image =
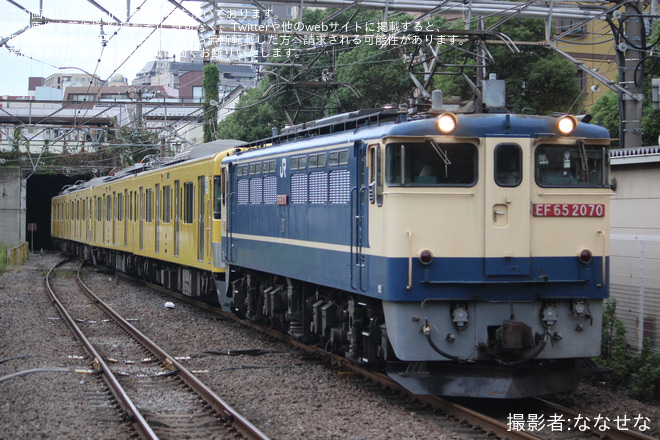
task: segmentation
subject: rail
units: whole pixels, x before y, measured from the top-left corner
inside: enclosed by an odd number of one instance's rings
[[[120,316],[111,308],[91,291],[83,282],[80,275],[81,264],[78,269],[77,282],[84,294],[99,308],[123,329],[128,334],[159,359],[161,363],[175,371],[178,377],[191,389],[206,401],[207,405],[230,422],[231,426],[239,435],[233,434],[235,438],[245,438],[251,440],[268,440],[269,438],[240,414],[233,409],[210,389],[196,378],[193,373],[180,364],[175,358],[164,351],[157,345]],[[80,329],[74,320],[57,297],[50,283],[51,274],[57,267],[70,260],[63,260],[50,270],[46,278],[46,283],[49,296],[60,314],[79,340],[83,343],[87,352],[94,360],[95,369],[102,375],[113,394],[128,416],[131,423],[140,436],[145,439],[155,440],[159,438],[145,416],[136,406],[101,356]]]
[[[246,439],[255,440],[269,440],[269,437],[262,432],[204,384],[196,378],[192,372],[186,368],[172,356],[166,352],[159,346],[118,314],[98,297],[85,285],[80,277],[80,267],[79,269],[77,279],[78,284],[88,297],[101,309],[124,329],[127,333],[131,335],[156,356],[166,365],[171,365],[177,372],[179,376],[186,384],[203,398],[215,411],[226,416],[231,419],[233,425]]]
[[[62,260],[50,270],[46,276],[46,284],[49,296],[60,314],[66,323],[79,340],[84,346],[89,355],[93,358],[98,371],[102,374],[108,386],[126,413],[130,416],[133,421],[133,425],[142,438],[154,439],[158,438],[140,412],[121,386],[115,376],[89,340],[82,332],[64,306],[57,297],[50,283],[50,278],[55,269],[70,260]]]

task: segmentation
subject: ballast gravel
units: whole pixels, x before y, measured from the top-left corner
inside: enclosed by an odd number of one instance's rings
[[[86,268],[83,279],[95,293],[165,350],[177,357],[217,394],[272,439],[366,440],[393,439],[453,439],[472,438],[453,431],[432,417],[410,411],[402,404],[389,399],[382,393],[363,386],[315,360],[306,358],[288,345],[273,340],[226,318],[203,311],[107,272]],[[0,278],[0,439],[135,439],[134,434],[121,420],[101,380],[85,372],[91,368],[91,362],[47,298],[44,282],[45,273],[62,258],[56,253],[33,254],[23,266],[8,269]],[[563,397],[565,404],[571,404],[585,414],[602,414],[613,419],[624,412],[630,416],[644,415],[651,428],[645,434],[657,437],[660,408],[586,385]]]

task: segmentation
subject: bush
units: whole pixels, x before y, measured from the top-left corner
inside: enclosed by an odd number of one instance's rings
[[[637,399],[646,401],[655,397],[660,390],[660,354],[651,351],[651,340],[648,338],[644,338],[642,351],[639,357],[635,359],[637,365],[633,368],[636,372],[632,373],[630,387],[632,395]]]
[[[596,362],[599,366],[610,370],[608,377],[610,386],[615,390],[620,386],[628,381],[630,377],[630,360],[627,355],[627,349],[626,330],[621,320],[616,317],[616,299],[611,299],[605,303],[603,313],[603,319],[601,356]]]
[[[616,317],[616,299],[611,299],[605,303],[603,313],[603,321],[601,357],[595,361],[599,366],[610,370],[605,377],[608,384],[614,391],[623,386],[628,386],[633,397],[640,400],[649,400],[660,395],[660,354],[651,351],[651,340],[647,338],[643,341],[643,348],[641,354],[636,357],[632,357],[627,354],[628,347],[625,328],[621,320]]]

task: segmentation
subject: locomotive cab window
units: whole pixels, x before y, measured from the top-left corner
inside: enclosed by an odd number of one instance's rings
[[[377,146],[372,146],[369,151],[369,199],[372,204],[377,203],[378,206],[382,206],[383,202],[383,191],[381,157],[381,148],[378,144]]]
[[[581,142],[571,145],[560,145],[546,144],[538,146],[535,152],[535,176],[537,184],[542,187],[605,187],[609,186],[608,163],[609,149],[601,145],[586,145]]]
[[[522,182],[522,151],[520,146],[516,144],[501,144],[496,147],[494,153],[495,181],[498,186],[503,187],[517,187]]]
[[[473,186],[477,180],[477,161],[478,153],[475,145],[467,143],[438,143],[431,140],[424,142],[391,143],[387,145],[386,156],[386,183],[391,186]]]

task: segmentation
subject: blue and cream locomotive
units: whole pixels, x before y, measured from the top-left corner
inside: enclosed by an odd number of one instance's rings
[[[223,159],[222,224],[222,256],[227,265],[228,287],[220,302],[247,318],[266,322],[305,342],[318,344],[362,364],[385,367],[389,375],[416,393],[484,397],[522,397],[573,388],[591,358],[600,355],[602,300],[608,297],[609,177],[609,134],[604,128],[580,122],[574,116],[548,117],[501,114],[442,114],[410,121],[405,113],[384,110],[340,115],[289,130]]]

